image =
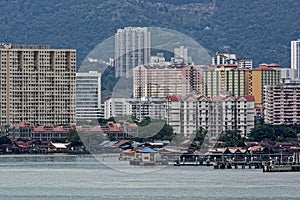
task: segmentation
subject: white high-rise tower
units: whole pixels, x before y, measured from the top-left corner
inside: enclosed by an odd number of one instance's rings
[[[115,77],[132,77],[132,69],[138,65],[147,64],[150,62],[150,33],[146,27],[126,27],[123,29],[118,29],[115,35]]]
[[[299,39],[295,41],[291,41],[291,67],[295,72],[295,76],[296,78],[300,78],[300,39]]]

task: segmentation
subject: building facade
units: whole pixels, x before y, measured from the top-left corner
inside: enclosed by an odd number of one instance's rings
[[[138,65],[147,64],[150,62],[150,43],[151,45],[150,33],[146,27],[126,27],[123,29],[118,29],[115,35],[115,59],[114,57],[115,75],[117,77],[132,77],[132,69]]]
[[[285,82],[287,79],[287,81],[295,79],[295,70],[290,68],[282,68],[281,71],[281,82]]]
[[[88,120],[99,119],[101,116],[100,111],[101,113],[101,74],[96,71],[89,71],[91,72],[83,73],[76,73],[76,121]]]
[[[140,120],[144,119],[145,117],[149,117],[153,119],[162,119],[162,120],[166,119],[167,100],[163,98],[112,98],[105,101],[105,118],[107,119],[111,117],[119,117],[132,116]]]
[[[203,94],[203,87],[202,68],[192,65],[174,65],[162,66],[153,66],[141,65],[135,68],[133,72],[133,97],[137,98],[146,97],[146,98],[153,97],[158,97],[165,98],[168,96],[173,95],[186,96],[192,93]]]
[[[28,122],[20,122],[20,123],[8,125],[3,125],[1,128],[1,134],[2,136],[6,136],[12,140],[16,140],[20,139],[29,140],[50,141],[53,139],[66,139],[68,138],[70,134],[69,130],[73,129],[69,126],[35,126],[32,124]]]
[[[228,92],[231,94],[229,95],[238,96],[248,95],[249,81],[249,69],[245,68],[238,68],[236,64],[220,64],[219,66],[207,68],[203,73],[204,87],[204,96],[212,97],[215,96],[222,94],[220,93]]]
[[[175,48],[174,51],[174,57],[177,58],[182,58],[184,63],[187,64],[188,64],[188,49],[186,47],[182,46],[179,48]]]
[[[295,41],[291,41],[291,68],[295,70],[295,74],[296,78],[300,78],[300,39],[299,39]]]
[[[266,64],[264,63],[259,65],[259,67],[254,69],[250,71],[249,78],[249,95],[253,95],[255,98],[255,103],[261,105],[263,102],[263,98],[264,92],[263,94],[264,86],[267,85],[275,85],[279,83],[280,83],[281,73],[281,69],[279,65],[275,64]]]
[[[177,96],[169,97],[167,113],[167,123],[173,127],[175,133],[181,134],[185,136],[191,135],[201,128],[207,130],[210,137],[210,139],[217,140],[222,132],[228,130],[239,130],[242,136],[246,137],[254,126],[254,96],[242,96],[238,97],[228,96],[218,96],[210,98],[204,96],[181,98]]]
[[[1,93],[0,102],[0,125],[6,124],[17,123],[24,121],[28,121],[34,124],[44,125],[75,124],[75,85],[76,63],[76,50],[72,49],[52,49],[48,46],[15,45],[9,44],[0,44],[0,78],[0,89]]]
[[[264,115],[265,123],[276,125],[283,124],[300,124],[300,81],[293,80],[291,81],[287,81],[283,83],[270,86],[265,86],[264,91]]]
[[[235,53],[221,52],[216,52],[216,53],[212,58],[212,65],[216,65],[214,66],[220,65],[233,64],[237,65],[237,67],[241,68],[245,68],[252,69],[253,67],[253,62],[251,58],[237,58],[236,54]]]

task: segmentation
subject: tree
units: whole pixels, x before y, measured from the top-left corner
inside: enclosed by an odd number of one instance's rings
[[[11,144],[12,143],[10,139],[6,136],[2,136],[1,138],[0,136],[0,142],[1,146],[3,144]]]
[[[196,134],[190,147],[190,149],[195,149],[193,150],[200,149],[204,145],[206,148],[208,143],[208,138],[206,138],[207,133],[207,129],[206,131],[205,129],[201,127],[200,129],[196,131]]]
[[[154,139],[152,140],[156,139],[167,140],[171,141],[174,137],[173,128],[169,125],[166,123],[165,123],[162,129],[150,139]]]
[[[240,131],[238,130],[227,130],[225,131],[221,134],[221,135],[219,139],[221,141],[226,142],[226,146],[233,146],[235,147],[240,146],[238,147],[242,146],[246,145],[244,143],[245,139],[241,137]]]
[[[299,125],[294,124],[290,125],[283,124],[279,125],[262,124],[258,124],[251,130],[249,140],[251,141],[255,141],[259,142],[264,140],[273,141],[293,141],[297,140],[297,134],[300,129]]]
[[[250,132],[249,140],[259,142],[264,140],[275,141],[276,139],[275,132],[272,126],[267,124],[259,124],[255,126]]]

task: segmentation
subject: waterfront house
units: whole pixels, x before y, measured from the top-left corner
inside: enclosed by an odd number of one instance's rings
[[[54,152],[63,152],[63,153],[67,152],[67,148],[70,143],[57,143],[51,142],[51,147]]]
[[[157,161],[157,151],[156,151],[149,147],[146,147],[142,149],[138,151],[138,152],[140,159],[141,162],[139,163],[142,165],[155,165]]]

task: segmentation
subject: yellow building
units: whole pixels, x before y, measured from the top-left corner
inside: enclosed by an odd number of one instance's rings
[[[262,104],[263,102],[263,94],[264,86],[269,85],[275,85],[279,83],[280,81],[280,75],[281,71],[280,70],[280,66],[276,64],[260,64],[259,67],[254,69],[250,71],[249,76],[249,94],[247,95],[253,95],[255,98],[255,103],[258,104]]]
[[[259,67],[254,69],[242,68],[237,67],[237,65],[233,64],[222,64],[215,67],[210,67],[206,69],[203,73],[204,85],[204,95],[209,97],[213,97],[225,92],[229,92],[233,96],[240,96],[249,95],[254,96],[257,114],[262,113],[263,94],[263,90],[264,86],[269,85],[274,85],[280,83],[281,67],[277,64],[260,64]]]
[[[204,90],[204,95],[210,97],[216,96],[222,94],[220,93],[228,92],[233,96],[241,96],[248,95],[249,81],[247,81],[248,79],[249,69],[245,68],[238,68],[237,65],[233,64],[224,64],[220,65],[217,65],[217,67],[213,67],[209,68],[203,72],[203,76],[205,85]]]

